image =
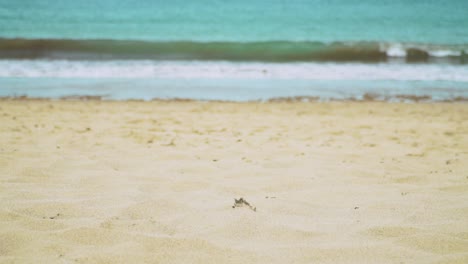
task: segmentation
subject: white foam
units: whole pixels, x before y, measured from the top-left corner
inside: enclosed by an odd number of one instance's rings
[[[461,51],[445,50],[433,50],[428,52],[430,56],[437,57],[442,57],[457,56],[461,56],[462,54],[462,52]]]
[[[375,64],[353,63],[342,64],[332,63],[245,63],[223,62],[153,61],[67,61],[33,60],[0,60],[0,77],[10,77],[33,78],[41,77],[54,78],[170,78],[193,79],[215,79],[219,78],[234,79],[292,79],[315,80],[386,80],[409,81],[445,81],[468,82],[468,65],[430,64]]]
[[[436,57],[440,58],[447,57],[457,57],[462,55],[463,48],[459,47],[453,47],[453,49],[449,49],[445,47],[434,46],[421,44],[401,43],[380,43],[380,51],[385,52],[387,56],[392,57],[403,58],[407,56],[407,49],[416,49],[428,52],[431,57]]]
[[[388,47],[383,49],[386,51],[387,56],[392,57],[406,57],[406,55],[407,53],[405,48],[400,44],[393,44]],[[381,48],[382,50],[382,47]]]

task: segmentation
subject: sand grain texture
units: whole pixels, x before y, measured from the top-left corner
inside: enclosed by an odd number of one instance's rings
[[[370,102],[302,103],[127,102],[27,101],[0,101],[0,263],[468,263],[468,104],[410,104]],[[244,198],[256,208],[256,212],[246,207],[231,208],[235,198]]]

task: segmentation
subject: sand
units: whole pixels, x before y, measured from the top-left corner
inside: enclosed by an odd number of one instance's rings
[[[140,102],[2,100],[0,104],[0,263],[468,263],[468,103],[400,103],[366,102],[294,103]],[[241,197],[252,207],[233,203]]]

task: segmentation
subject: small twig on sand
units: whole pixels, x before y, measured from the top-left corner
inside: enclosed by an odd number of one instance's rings
[[[256,207],[253,207],[251,204],[241,197],[241,198],[237,199],[233,199],[235,200],[234,206],[233,204],[232,208],[247,206],[248,207],[255,212],[256,212]]]

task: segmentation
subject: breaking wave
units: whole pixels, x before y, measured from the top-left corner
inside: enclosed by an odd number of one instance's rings
[[[396,60],[407,62],[423,62],[432,63],[447,62],[461,64],[468,63],[468,45],[442,45],[399,43],[362,42],[338,42],[328,43],[305,41],[301,42],[287,41],[241,42],[203,42],[181,41],[158,42],[121,40],[82,40],[60,39],[0,39],[0,59],[46,59],[69,60],[171,60],[228,61],[288,62],[382,62]]]

